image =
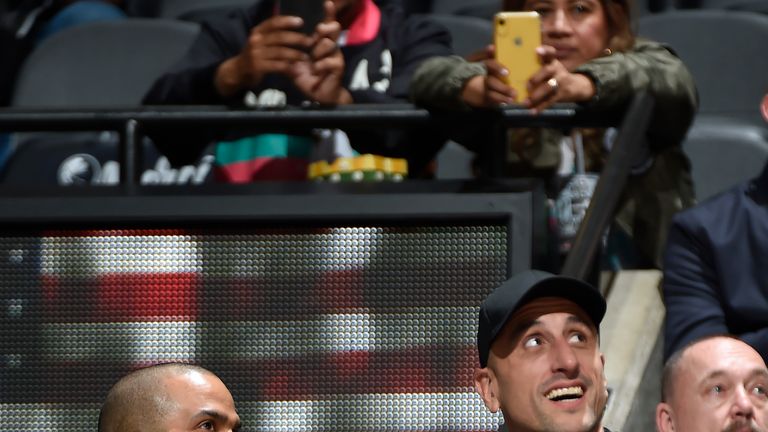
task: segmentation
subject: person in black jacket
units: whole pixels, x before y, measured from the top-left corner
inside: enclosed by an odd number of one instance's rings
[[[300,18],[277,15],[275,0],[264,0],[247,9],[233,12],[224,19],[204,23],[201,35],[184,58],[169,72],[158,80],[143,100],[147,104],[225,104],[237,107],[255,107],[298,106],[313,104],[334,106],[355,103],[402,103],[407,101],[407,93],[413,71],[427,58],[450,53],[450,37],[446,29],[421,17],[407,16],[395,3],[381,9],[371,0],[345,0],[325,1],[327,20],[317,26],[315,34],[308,37],[298,31],[302,24]],[[306,161],[316,149],[318,139],[305,135],[280,135],[270,134],[221,142],[216,144],[217,174],[219,179],[229,182],[246,182],[261,179],[288,179],[305,177]],[[326,134],[321,141],[332,144],[337,150],[349,144],[359,152],[408,157],[412,163],[424,165],[444,141],[422,131],[417,137],[366,131]],[[193,162],[211,137],[165,137],[155,137],[158,146],[174,164]]]
[[[704,336],[728,333],[738,337],[755,348],[768,362],[768,237],[768,162],[760,175],[753,179],[741,183],[675,216],[670,231],[666,247],[662,288],[666,309],[664,344],[665,359],[692,341]],[[760,110],[768,123],[768,92],[763,99]]]

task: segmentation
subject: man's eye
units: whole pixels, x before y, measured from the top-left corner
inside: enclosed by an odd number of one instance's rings
[[[539,346],[543,343],[540,337],[530,337],[525,341],[524,346],[527,347],[534,347]]]
[[[214,424],[214,422],[210,420],[202,422],[198,425],[198,429],[205,430],[213,430],[215,429]]]
[[[720,394],[724,392],[724,390],[723,386],[719,385],[715,385],[711,387],[711,392],[715,394]]]
[[[583,334],[579,333],[575,333],[570,336],[569,341],[571,343],[576,343],[585,342],[586,338]]]
[[[757,396],[765,398],[766,397],[768,397],[768,393],[766,391],[766,387],[761,385],[757,385],[752,389],[752,393]]]

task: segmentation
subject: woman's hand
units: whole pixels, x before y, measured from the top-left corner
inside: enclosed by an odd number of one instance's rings
[[[477,61],[482,61],[486,67],[487,73],[485,76],[476,76],[472,78],[466,83],[462,92],[462,97],[465,103],[474,107],[495,107],[507,105],[517,102],[517,92],[505,83],[505,78],[508,73],[506,69],[494,59],[495,49],[493,45],[489,45],[483,52],[474,54],[472,60]]]
[[[555,47],[544,45],[537,48],[538,53],[542,67],[530,79],[527,83],[529,98],[523,103],[535,113],[539,113],[554,104],[560,102],[582,102],[590,100],[595,94],[596,90],[594,84],[590,78],[583,74],[571,73],[555,56],[556,52]]]
[[[462,92],[463,101],[472,107],[498,107],[520,102],[537,114],[554,104],[560,102],[581,102],[590,100],[595,94],[596,89],[591,79],[584,74],[572,73],[556,58],[556,51],[554,47],[544,45],[536,49],[540,59],[541,67],[528,81],[527,86],[529,97],[524,101],[517,101],[517,91],[505,83],[505,78],[508,74],[508,70],[494,59],[494,45],[489,45],[484,52],[484,56],[476,54],[473,60],[482,60],[488,72],[485,76],[475,76],[468,81]]]

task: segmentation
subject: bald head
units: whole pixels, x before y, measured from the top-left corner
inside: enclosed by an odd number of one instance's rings
[[[760,356],[752,347],[740,340],[729,336],[711,336],[691,343],[670,358],[665,366],[662,385],[663,400],[657,407],[657,429],[662,432],[728,432],[737,431],[766,432],[768,416],[768,369]]]
[[[169,430],[193,430],[194,421],[206,421],[206,415],[214,414],[217,420],[232,423],[231,431],[239,428],[239,422],[230,393],[219,379],[211,372],[198,366],[176,363],[168,363],[149,367],[132,372],[121,379],[111,388],[101,409],[99,420],[99,432],[165,432]]]

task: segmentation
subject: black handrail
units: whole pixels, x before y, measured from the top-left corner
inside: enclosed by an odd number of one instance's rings
[[[144,133],[149,130],[171,129],[176,127],[225,130],[235,128],[241,131],[275,131],[279,129],[315,127],[340,128],[396,128],[404,129],[431,126],[441,127],[462,124],[476,124],[487,125],[489,129],[505,130],[511,127],[544,127],[567,128],[575,126],[609,126],[617,123],[616,117],[592,116],[573,105],[560,105],[535,115],[523,107],[511,107],[500,110],[479,110],[469,113],[432,112],[407,104],[372,104],[327,108],[294,108],[251,110],[232,110],[219,106],[160,106],[126,109],[91,109],[65,110],[0,108],[0,132],[109,130],[121,133],[120,163],[125,169],[121,170],[121,183],[128,194],[139,181],[140,143]],[[501,143],[489,147],[490,160],[501,160],[505,146]],[[501,168],[489,172],[489,177],[501,177]],[[506,140],[500,133],[495,139]]]
[[[605,166],[601,173],[584,218],[580,225],[570,251],[561,270],[561,274],[582,279],[587,277],[591,269],[591,265],[600,245],[601,240],[614,215],[633,165],[646,140],[646,133],[654,104],[654,98],[645,92],[635,97],[625,116]]]
[[[604,231],[614,212],[629,173],[634,156],[645,134],[653,104],[653,98],[646,94],[638,95],[626,112],[595,113],[570,105],[558,105],[537,115],[522,107],[510,107],[499,110],[479,110],[459,113],[433,112],[406,104],[374,105],[358,105],[333,108],[293,108],[258,110],[233,110],[218,106],[178,106],[148,107],[119,110],[90,109],[68,110],[22,109],[0,109],[0,132],[112,130],[120,133],[121,192],[127,195],[133,195],[145,189],[139,187],[141,159],[140,144],[145,132],[179,127],[224,130],[234,128],[243,131],[267,131],[313,127],[338,128],[387,128],[404,129],[426,127],[445,127],[471,123],[486,125],[493,133],[494,142],[485,149],[485,158],[490,161],[488,177],[497,178],[503,175],[503,162],[506,157],[506,129],[518,127],[540,127],[566,129],[577,127],[603,127],[616,125],[623,118],[611,155],[600,177],[591,202],[561,273],[581,278],[586,277]]]

